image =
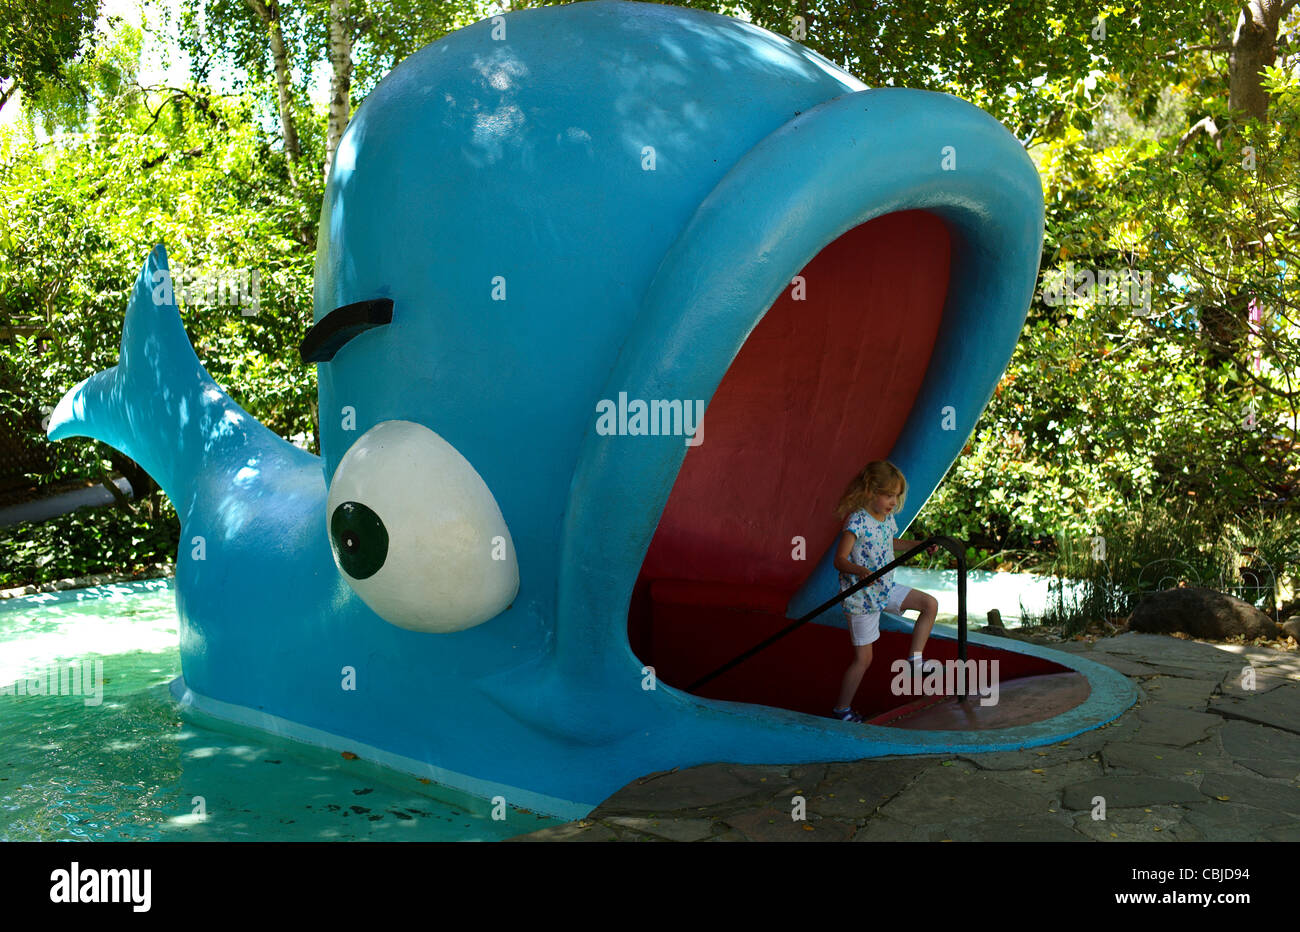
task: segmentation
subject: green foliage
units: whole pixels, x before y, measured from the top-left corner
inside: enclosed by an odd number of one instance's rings
[[[84,129],[97,102],[112,99],[137,82],[137,72],[144,36],[141,30],[117,18],[112,18],[113,27],[110,39],[97,41],[86,51],[64,66],[58,80],[48,80],[23,98],[23,111],[29,126],[39,124],[46,134],[53,135],[63,128],[78,130]]]
[[[143,510],[129,511],[114,507],[92,509],[84,508],[44,522],[5,528],[0,533],[0,588],[99,574],[142,574],[159,566],[174,563],[179,543],[180,526],[176,513],[164,496],[157,495],[158,513],[148,517]]]
[[[96,0],[0,0],[0,86],[0,97],[7,99],[16,88],[26,98],[36,98],[48,91],[60,88],[74,92],[85,92],[75,74],[69,75],[69,68],[84,52],[92,37],[99,4]]]
[[[966,451],[921,516],[928,525],[999,548],[1037,548],[1051,554],[1055,537],[1091,534],[1160,488],[1198,508],[1246,513],[1263,503],[1294,514],[1300,481],[1296,414],[1300,406],[1300,323],[1295,314],[1300,281],[1294,273],[1300,180],[1299,111],[1295,69],[1272,68],[1265,83],[1272,97],[1268,121],[1245,120],[1226,111],[1226,86],[1213,54],[1175,52],[1164,57],[1175,69],[1139,67],[1130,81],[1114,83],[1086,123],[1042,135],[1031,151],[1043,177],[1047,218],[1043,277],[1019,345]],[[1047,301],[1056,280],[1085,271],[1147,274],[1150,306],[1131,306],[1121,292],[1081,288],[1064,303]],[[1220,43],[1229,31],[1216,16],[1182,36],[1185,42]],[[1215,118],[1223,150],[1205,133],[1182,136],[1207,113]],[[1251,299],[1263,312],[1251,322]]]
[[[1107,516],[1093,537],[1058,536],[1057,556],[1048,569],[1053,578],[1047,610],[1040,617],[1025,615],[1024,624],[1062,625],[1071,636],[1098,620],[1114,621],[1126,617],[1145,595],[1181,585],[1200,586],[1235,595],[1273,614],[1282,602],[1293,597],[1300,579],[1300,520],[1294,512],[1258,509],[1235,515],[1199,504],[1170,498],[1166,489],[1161,494],[1137,501],[1131,509]]]
[[[351,0],[342,14],[342,27],[352,45],[351,96],[354,108],[389,71],[409,55],[451,31],[470,24],[486,16],[485,4],[464,0]],[[184,0],[180,9],[179,46],[191,57],[193,79],[201,85],[210,82],[215,65],[233,66],[234,89],[271,89],[275,68],[267,40],[266,26],[247,0]],[[285,38],[285,47],[297,79],[293,91],[299,98],[306,95],[308,83],[317,66],[329,64],[329,0],[304,0],[279,3],[279,22]]]
[[[297,236],[306,215],[316,208],[286,191],[284,157],[268,145],[250,97],[219,98],[192,88],[145,89],[133,84],[99,100],[90,126],[80,134],[66,134],[56,146],[20,129],[0,140],[0,157],[9,168],[0,177],[0,312],[11,340],[0,343],[0,365],[24,391],[0,393],[0,404],[40,436],[41,408],[50,409],[71,386],[93,372],[115,366],[126,302],[146,256],[157,241],[166,243],[172,269],[256,273],[260,283],[260,311],[249,317],[240,306],[183,305],[180,310],[200,361],[237,402],[281,435],[314,434],[315,370],[296,359],[296,347],[310,325],[314,251]],[[54,477],[89,474],[86,442],[57,443]]]

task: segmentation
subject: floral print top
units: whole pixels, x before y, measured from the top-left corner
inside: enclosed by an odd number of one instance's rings
[[[866,509],[858,509],[846,517],[843,530],[855,534],[857,539],[848,556],[850,562],[875,570],[894,560],[893,542],[898,533],[894,515],[889,515],[884,522],[875,519]],[[892,583],[893,570],[842,602],[843,611],[850,614],[865,614],[884,610]],[[840,572],[840,592],[846,590],[863,578]]]

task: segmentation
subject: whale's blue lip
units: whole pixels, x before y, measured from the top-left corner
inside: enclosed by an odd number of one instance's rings
[[[747,152],[705,199],[663,260],[605,386],[603,397],[710,398],[747,337],[793,276],[835,238],[876,217],[904,210],[923,209],[946,221],[952,240],[951,275],[942,328],[914,408],[889,457],[905,471],[912,490],[898,526],[905,527],[958,454],[1010,358],[1031,299],[1040,259],[1043,226],[1042,187],[1028,155],[1000,123],[974,106],[947,94],[890,88],[844,94],[798,116]],[[634,658],[627,643],[627,611],[634,583],[686,452],[679,437],[646,437],[637,445],[607,443],[589,429],[579,459],[564,523],[559,587],[556,662],[561,676],[580,682],[615,681]],[[838,587],[815,573],[789,606],[789,614],[828,598]],[[605,532],[606,518],[627,499],[628,490],[637,490],[639,508],[630,527],[613,536]],[[942,172],[939,154],[956,139],[961,141],[961,172]],[[955,430],[939,431],[939,418],[927,416],[957,399]],[[917,152],[934,153],[933,160],[917,159]],[[709,703],[683,694],[682,701]]]

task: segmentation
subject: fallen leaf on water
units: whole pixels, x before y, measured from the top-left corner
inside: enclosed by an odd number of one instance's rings
[[[809,831],[813,831],[814,830],[813,826],[809,825],[806,825],[802,826],[803,830]]]
[[[430,784],[431,780],[427,778],[418,778],[420,783],[425,784]]]
[[[1030,771],[1037,774],[1042,774],[1046,771],[1040,768],[1037,768]]]
[[[350,760],[355,760],[359,758],[355,753],[348,751],[341,752],[343,758]]]
[[[1214,797],[1218,800],[1223,801],[1229,801],[1230,797],[1226,795],[1223,795]]]

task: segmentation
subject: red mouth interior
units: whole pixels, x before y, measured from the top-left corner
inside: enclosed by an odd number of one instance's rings
[[[633,650],[665,683],[682,688],[786,625],[785,606],[841,530],[834,510],[848,482],[870,460],[887,458],[912,409],[935,346],[948,286],[950,249],[948,229],[938,217],[921,210],[886,215],[850,230],[828,245],[802,271],[804,299],[792,284],[770,308],[737,354],[705,412],[702,444],[688,449],[634,589],[629,615],[629,640]],[[699,695],[774,706],[821,715],[829,713],[852,652],[847,631],[812,622],[701,689]],[[902,704],[890,691],[889,662],[907,650],[911,636],[884,632],[854,705],[862,712],[880,712]],[[1063,667],[998,650],[1002,680],[1033,671]],[[927,646],[926,655],[944,660],[945,642],[935,639]],[[794,558],[799,539],[804,540],[803,559]]]

